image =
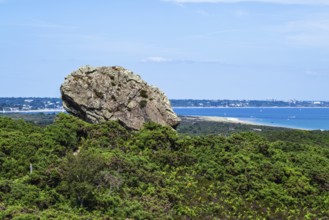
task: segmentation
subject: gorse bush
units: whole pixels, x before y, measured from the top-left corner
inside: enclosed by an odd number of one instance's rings
[[[89,124],[69,115],[59,114],[54,123],[45,127],[41,127],[19,120],[0,118],[0,219],[191,219],[324,219],[329,216],[329,132],[293,131],[277,131],[260,136],[254,133],[239,133],[224,137],[219,135],[193,136],[180,135],[171,128],[148,122],[141,131],[129,131],[116,122],[107,122],[95,125]]]

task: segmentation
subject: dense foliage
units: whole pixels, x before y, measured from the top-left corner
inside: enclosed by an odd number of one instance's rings
[[[54,123],[43,128],[23,121],[0,117],[0,219],[180,219],[311,219],[329,217],[329,132],[289,131],[277,131],[264,136],[253,133],[239,133],[225,137],[220,135],[202,136],[188,136],[180,135],[170,128],[151,123],[147,124],[141,131],[135,132],[127,130],[115,122],[107,122],[93,126],[67,114],[59,114]]]

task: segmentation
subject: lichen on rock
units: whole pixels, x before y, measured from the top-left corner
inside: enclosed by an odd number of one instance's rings
[[[164,125],[175,127],[179,124],[180,120],[172,109],[169,101],[165,94],[155,87],[149,85],[141,79],[141,77],[128,70],[118,66],[108,67],[98,67],[84,66],[73,72],[66,77],[64,82],[60,87],[64,107],[66,111],[90,123],[98,123],[110,120],[117,120],[125,126],[132,129],[139,130],[145,122],[152,121]]]

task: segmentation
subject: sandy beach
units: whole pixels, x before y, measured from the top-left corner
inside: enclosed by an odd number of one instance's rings
[[[187,119],[198,121],[203,121],[216,122],[227,123],[242,124],[249,125],[260,126],[277,127],[301,130],[310,130],[312,129],[299,128],[295,128],[276,125],[264,124],[254,122],[246,121],[242,120],[238,118],[229,117],[211,116],[182,116],[185,117]]]
[[[189,118],[194,120],[209,121],[217,122],[232,123],[244,124],[253,125],[262,125],[260,124],[259,124],[247,121],[244,121],[237,118],[229,117],[210,116],[209,116],[185,116],[183,117]]]

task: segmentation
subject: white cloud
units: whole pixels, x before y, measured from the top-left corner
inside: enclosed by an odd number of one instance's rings
[[[189,64],[193,64],[197,63],[202,64],[224,64],[222,61],[218,60],[200,60],[182,59],[176,59],[168,58],[157,56],[151,56],[153,57],[148,57],[141,60],[141,62],[148,63],[174,63]]]
[[[203,10],[198,10],[197,13],[198,14],[205,16],[209,16],[210,15],[207,11]]]
[[[37,20],[30,20],[32,21],[27,21],[23,23],[12,23],[9,25],[18,26],[26,27],[37,28],[48,28],[53,29],[51,28],[58,29],[72,29],[77,27],[71,26],[58,24],[48,23],[43,21]],[[0,1],[1,3],[1,0]]]
[[[290,32],[295,31],[322,31],[329,32],[329,19],[310,19],[306,20],[303,20],[291,21],[284,24],[284,26],[279,28],[278,30]]]
[[[223,29],[225,30],[220,30],[206,33],[202,33],[189,36],[186,38],[190,38],[207,39],[212,38],[212,37],[228,33],[237,32],[241,31],[237,29],[225,29],[227,30]]]
[[[325,71],[308,70],[307,70],[305,71],[304,72],[305,76],[314,78],[327,77],[328,77],[328,73]]]
[[[232,14],[237,17],[244,17],[249,15],[249,13],[245,10],[244,10],[238,9],[240,10],[236,10],[232,11]]]
[[[280,32],[284,34],[286,39],[289,44],[297,46],[318,47],[329,47],[329,19],[310,19],[306,20],[301,20],[288,22],[280,27],[274,28],[275,31]]]
[[[181,4],[188,3],[233,3],[252,2],[268,3],[281,4],[293,4],[316,5],[329,5],[329,0],[162,0],[165,1],[172,2]]]
[[[153,57],[148,57],[144,59],[140,60],[143,62],[149,62],[160,63],[173,62],[173,59],[170,59],[158,56],[151,56]]]
[[[318,35],[314,34],[309,34],[305,33],[307,34],[299,34],[287,36],[286,38],[289,44],[298,46],[311,47],[329,47],[329,41],[328,43],[329,35],[329,34]]]

